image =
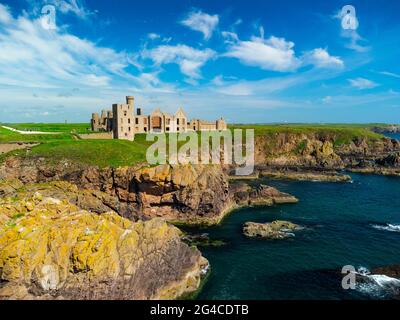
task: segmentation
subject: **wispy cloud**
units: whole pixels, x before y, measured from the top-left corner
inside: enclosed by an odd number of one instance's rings
[[[123,75],[128,64],[127,54],[117,52],[112,49],[100,47],[91,42],[66,33],[43,29],[39,20],[32,20],[23,16],[14,19],[5,7],[1,6],[2,17],[8,13],[7,23],[1,22],[0,37],[0,44],[2,48],[0,52],[0,83],[13,85],[32,86],[46,86],[51,87],[71,82],[91,86],[103,86],[109,83],[111,75]]]
[[[381,71],[377,73],[387,76],[396,78],[400,78],[400,74],[392,73],[394,72],[385,71]]]
[[[160,37],[160,35],[156,33],[150,33],[147,35],[149,39],[153,40],[161,38]]]
[[[10,23],[12,20],[13,19],[9,11],[8,7],[0,3],[0,23],[5,24]]]
[[[56,6],[56,12],[64,14],[70,14],[74,15],[79,18],[85,20],[97,13],[95,10],[91,10],[85,5],[84,0],[54,0],[50,1],[46,0],[37,1],[33,0],[28,0],[26,1],[32,5],[37,13],[40,12],[42,6],[49,4]]]
[[[9,9],[0,3],[0,86],[27,88],[45,88],[50,90],[60,88],[86,88],[96,90],[103,88],[134,86],[138,89],[150,92],[171,91],[173,86],[164,84],[157,79],[157,74],[149,72],[135,75],[128,71],[133,65],[131,54],[123,51],[119,52],[111,48],[100,46],[93,42],[68,33],[65,29],[47,30],[43,28],[39,18],[35,19],[23,14],[14,18]]]
[[[359,77],[359,78],[352,79],[348,79],[349,82],[351,86],[361,90],[370,89],[372,89],[380,85],[377,83],[368,79]]]
[[[340,35],[344,38],[348,39],[348,42],[345,43],[345,47],[361,53],[367,52],[372,48],[366,44],[367,40],[360,36],[358,32],[355,30],[342,30]]]
[[[211,15],[203,12],[199,10],[200,11],[193,11],[189,13],[185,19],[181,21],[181,24],[186,26],[193,30],[197,31],[202,33],[205,40],[210,39],[219,22],[219,15]]]
[[[182,73],[190,78],[195,79],[201,78],[200,69],[206,62],[215,56],[215,52],[210,49],[199,50],[189,46],[181,44],[175,46],[169,45],[161,45],[152,49],[146,49],[141,53],[142,58],[149,58],[157,65],[169,64],[173,63],[178,65]]]

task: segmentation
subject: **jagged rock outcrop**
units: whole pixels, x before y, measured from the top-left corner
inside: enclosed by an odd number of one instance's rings
[[[24,198],[14,197],[4,197],[0,199],[0,299],[173,299],[198,289],[202,276],[208,267],[208,262],[195,247],[190,247],[181,241],[181,232],[160,219],[145,221],[133,222],[123,218],[114,212],[109,212],[99,215],[83,210],[67,201],[48,197],[37,192],[31,197]]]
[[[300,226],[295,224],[288,221],[281,221],[277,220],[270,223],[264,223],[246,222],[243,227],[243,234],[248,237],[253,238],[260,238],[274,240],[285,239],[294,236],[293,231],[300,229]]]
[[[237,207],[250,206],[270,206],[275,204],[294,203],[298,202],[297,198],[289,194],[281,192],[275,188],[268,186],[263,184],[252,187],[247,184],[243,182],[241,183],[232,183],[230,186],[230,191],[233,196],[235,203]]]
[[[231,209],[232,201],[229,192],[229,185],[224,175],[219,166],[194,166],[190,165],[180,166],[161,165],[156,167],[144,168],[137,171],[132,182],[132,189],[136,192],[142,212],[146,216],[150,216],[159,215],[169,220],[183,222],[191,224],[214,224],[219,222],[223,217],[227,211]]]
[[[215,165],[188,165],[182,166],[162,165],[154,167],[143,167],[139,165],[133,167],[107,168],[103,169],[64,162],[49,165],[44,160],[26,161],[11,157],[0,167],[0,179],[19,179],[24,183],[47,182],[61,180],[69,181],[82,189],[91,190],[91,195],[96,197],[121,215],[132,220],[151,218],[157,216],[173,221],[188,223],[196,223],[214,224],[221,220],[225,213],[230,209],[232,204],[227,180],[220,167]]]

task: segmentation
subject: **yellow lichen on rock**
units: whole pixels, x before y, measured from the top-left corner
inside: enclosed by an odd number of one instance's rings
[[[163,292],[165,287],[180,287],[175,291],[181,294],[188,278],[195,277],[199,281],[201,274],[199,263],[203,259],[198,251],[194,251],[180,241],[180,231],[163,220],[155,219],[148,221],[133,222],[123,218],[114,212],[98,215],[81,209],[65,201],[43,197],[39,193],[28,199],[18,199],[4,198],[0,200],[0,278],[6,285],[0,286],[0,298],[19,298],[14,295],[9,295],[10,287],[24,286],[29,292],[32,288],[37,296],[90,299],[148,299],[160,297],[158,292]],[[179,269],[175,270],[169,266],[170,258],[174,264],[179,264],[179,259],[189,261]],[[151,272],[164,272],[167,276],[160,275],[160,280],[155,277],[145,279],[149,268]],[[162,296],[166,298],[177,298],[173,295]],[[165,260],[169,261],[163,265],[158,265]],[[190,290],[196,290],[195,286],[190,286]]]

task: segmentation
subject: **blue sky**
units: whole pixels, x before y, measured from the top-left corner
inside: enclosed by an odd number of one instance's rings
[[[91,112],[110,107],[112,103],[123,101],[126,94],[135,95],[136,105],[148,112],[158,107],[172,112],[182,105],[190,117],[212,119],[222,116],[229,122],[244,123],[290,122],[400,122],[400,1],[283,0],[277,1],[260,0],[232,1],[178,0],[160,1],[113,0],[50,0],[46,1],[20,0],[8,1],[0,0],[0,122],[87,122]],[[359,25],[357,30],[342,30],[340,15],[341,8],[348,3],[355,7]],[[43,28],[41,9],[46,3],[56,7],[56,29]]]

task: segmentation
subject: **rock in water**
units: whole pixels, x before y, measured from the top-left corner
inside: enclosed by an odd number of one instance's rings
[[[208,268],[208,263],[196,248],[192,248],[181,241],[181,231],[160,219],[154,219],[144,222],[133,222],[123,218],[114,212],[103,213],[99,215],[83,210],[67,201],[44,197],[37,193],[29,199],[0,198],[0,299],[173,299],[197,290],[204,270]]]
[[[279,220],[268,223],[264,223],[246,222],[243,227],[243,233],[248,237],[257,237],[261,238],[274,240],[279,239],[285,239],[294,236],[293,231],[298,230],[300,226],[290,222],[286,221],[277,221]]]

